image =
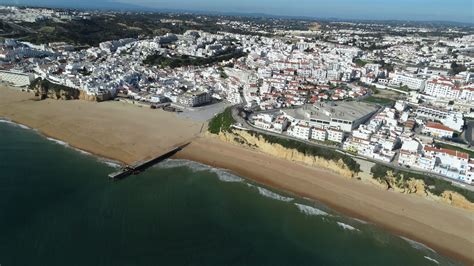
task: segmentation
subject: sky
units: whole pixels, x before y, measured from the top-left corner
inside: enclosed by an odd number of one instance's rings
[[[302,16],[320,18],[361,19],[392,20],[454,21],[474,23],[474,0],[0,0],[1,3],[77,7],[121,7],[134,6],[155,9],[166,9],[192,11],[217,12],[256,13],[263,13],[271,15]]]

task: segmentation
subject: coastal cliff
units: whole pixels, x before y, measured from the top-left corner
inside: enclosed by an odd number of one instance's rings
[[[405,194],[415,194],[426,198],[432,200],[449,204],[456,207],[462,208],[467,210],[474,211],[474,203],[469,200],[463,195],[458,192],[442,188],[436,189],[432,186],[426,184],[424,180],[413,178],[406,174],[409,177],[405,177],[405,174],[396,174],[392,171],[388,170],[384,177],[374,177],[381,185],[385,189],[394,191]]]
[[[78,99],[83,100],[100,102],[112,99],[113,97],[110,92],[104,94],[98,95],[87,95],[84,91],[62,85],[53,83],[45,79],[38,78],[30,84],[29,89],[33,91],[37,97],[41,100],[48,98],[58,100],[74,100]]]
[[[61,85],[55,84],[45,79],[37,78],[30,84],[29,89],[33,91],[38,98],[42,100],[48,98],[58,100],[68,100],[79,99],[80,94],[81,94],[79,90],[65,86]]]
[[[330,159],[319,156],[315,156],[298,150],[294,148],[289,148],[277,143],[268,140],[265,136],[241,130],[234,130],[228,131],[222,131],[217,134],[208,134],[223,141],[244,146],[283,159],[304,164],[312,167],[323,168],[348,178],[353,178],[358,176],[358,171],[351,170],[342,158],[338,158]],[[430,200],[447,204],[474,212],[474,203],[470,201],[470,191],[465,197],[466,191],[462,193],[453,190],[457,189],[445,181],[435,179],[435,183],[427,182],[419,177],[415,178],[415,174],[407,173],[396,173],[384,168],[383,174],[377,173],[372,173],[373,183],[385,190],[392,190],[404,194],[414,194]],[[428,179],[424,178],[431,181],[434,178]]]
[[[251,148],[276,157],[292,161],[302,163],[310,166],[323,168],[334,172],[345,177],[351,178],[355,176],[357,173],[349,168],[343,160],[341,159],[332,160],[304,153],[292,148],[288,148],[276,143],[271,143],[263,137],[264,136],[251,134],[245,131],[239,130],[234,130],[231,132],[221,132],[217,135],[219,139],[224,141],[246,146],[247,147]]]

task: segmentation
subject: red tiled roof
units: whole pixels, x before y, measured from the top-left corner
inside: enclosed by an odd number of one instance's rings
[[[428,122],[425,126],[425,127],[439,129],[439,130],[443,130],[451,132],[454,132],[454,130],[452,130],[452,129],[448,127],[443,125],[443,124],[432,122]]]
[[[453,156],[464,159],[469,159],[469,154],[462,152],[459,151],[442,148],[431,147],[429,146],[425,146],[424,149],[425,151],[434,152],[444,153]]]

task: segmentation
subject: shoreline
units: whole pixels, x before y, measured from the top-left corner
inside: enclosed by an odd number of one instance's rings
[[[457,239],[452,235],[415,220],[408,216],[403,216],[399,213],[390,212],[382,208],[388,206],[371,206],[367,209],[362,207],[367,202],[359,202],[354,198],[342,201],[339,195],[326,196],[318,192],[326,190],[322,185],[318,187],[313,184],[308,184],[305,179],[298,180],[301,184],[295,185],[295,177],[291,180],[285,180],[288,176],[281,178],[276,178],[280,169],[272,171],[264,170],[268,174],[274,174],[271,178],[249,168],[248,161],[242,162],[238,160],[230,161],[223,159],[212,159],[208,157],[222,158],[222,149],[217,149],[215,156],[208,150],[205,155],[199,152],[199,148],[192,147],[203,140],[205,146],[209,145],[206,141],[213,142],[217,140],[201,138],[191,144],[189,148],[178,153],[174,158],[188,160],[228,170],[235,174],[249,179],[255,182],[295,196],[317,201],[351,218],[365,221],[381,228],[395,235],[418,242],[432,249],[441,254],[455,259],[460,262],[471,265],[474,261],[473,254],[470,252],[474,246],[471,238],[464,241]],[[464,213],[471,218],[470,224],[472,225],[472,213],[450,206],[446,206],[412,195],[401,194],[397,192],[378,189],[373,186],[351,179],[345,178],[325,169],[310,169],[311,172],[316,172],[325,175],[316,179],[330,179],[342,182],[346,185],[355,185],[363,187],[370,191],[377,191],[381,198],[385,196],[392,198],[401,199],[406,203],[415,202],[427,207],[433,206],[437,209],[452,211],[454,213]],[[243,149],[248,152],[251,159],[253,154],[273,160],[281,164],[291,164],[296,168],[312,168],[305,165],[281,159],[273,158],[269,155],[243,148],[233,144],[221,142],[222,145],[237,149]],[[410,208],[410,204],[402,204],[398,211],[403,212],[405,208]],[[457,243],[457,248],[453,248],[452,243]],[[443,214],[438,213],[439,218],[443,219]],[[401,227],[400,223],[407,223]],[[317,192],[311,190],[317,188]],[[469,234],[469,230],[464,233]],[[464,250],[460,250],[463,246]]]
[[[105,156],[102,156],[91,151],[86,150],[79,147],[74,146],[69,143],[59,139],[53,137],[46,134],[42,132],[37,129],[30,127],[17,121],[12,120],[5,117],[0,116],[0,124],[3,123],[11,124],[19,127],[23,129],[32,131],[42,137],[49,141],[53,142],[64,147],[69,148],[84,155],[90,156],[95,158],[99,161],[101,161],[105,163],[109,163],[113,164],[117,167],[121,167],[127,163],[121,161],[117,159],[110,158]]]
[[[333,204],[331,202],[321,198],[318,198],[311,194],[307,194],[295,191],[287,188],[269,180],[258,176],[249,171],[245,173],[242,171],[220,167],[198,157],[192,157],[185,153],[185,156],[179,153],[169,159],[185,160],[190,162],[203,164],[209,167],[224,170],[236,175],[241,178],[254,182],[260,185],[266,186],[289,195],[316,202],[322,204],[330,209],[340,213],[349,218],[364,224],[368,223],[385,230],[395,236],[399,237],[408,242],[413,242],[420,245],[424,248],[451,258],[459,262],[466,263],[471,263],[470,259],[460,255],[445,248],[432,243],[426,243],[423,239],[419,239],[416,235],[410,234],[402,230],[398,230],[391,226],[374,222],[371,218],[349,208]],[[26,125],[1,117],[0,118],[0,123],[4,122],[18,126],[26,130],[30,130],[38,134],[42,137],[66,148],[70,148],[79,153],[96,158],[98,161],[106,163],[110,162],[120,166],[125,164],[117,159],[107,158],[73,146],[68,143],[44,134],[37,130]],[[328,170],[321,169],[318,171],[334,174]]]
[[[341,177],[327,170],[314,168],[261,153],[232,144],[205,137],[198,137],[194,134],[181,134],[174,141],[192,136],[193,142],[172,158],[189,160],[215,167],[225,169],[253,181],[288,193],[320,202],[344,215],[369,222],[394,234],[422,243],[442,254],[469,265],[474,262],[474,256],[471,252],[474,248],[474,240],[468,237],[474,226],[474,213],[430,201],[414,195],[406,195],[379,189],[356,180]],[[129,164],[134,157],[145,157],[171,143],[172,140],[163,143],[162,138],[172,138],[175,131],[164,129],[163,124],[167,127],[177,126],[179,130],[188,130],[190,122],[177,123],[172,116],[161,114],[133,106],[129,107],[114,103],[102,105],[84,102],[74,102],[68,103],[53,101],[29,102],[23,92],[12,93],[13,103],[7,98],[2,98],[2,88],[0,88],[0,118],[25,126],[45,137],[65,142],[71,148],[89,153],[93,156]],[[106,128],[106,134],[94,127],[84,127],[82,123],[88,120],[80,120],[84,109],[92,109],[91,113],[106,110],[115,112],[117,116],[110,116],[112,126],[122,123],[126,126]],[[37,118],[51,119],[51,110],[59,111],[76,108],[68,114],[57,113],[52,117],[60,121],[60,126],[54,123],[38,123]],[[152,114],[154,121],[162,124],[138,123],[133,120],[142,115],[147,117]],[[126,138],[117,138],[123,134],[136,134]],[[109,146],[114,144],[123,146],[116,150]],[[93,146],[89,145],[90,138],[96,138]],[[35,111],[36,117],[31,117],[28,111]],[[159,142],[151,148],[147,142]],[[132,149],[133,154],[121,153]],[[69,117],[63,118],[61,116],[73,116],[77,121]],[[136,142],[136,138],[147,141]],[[2,106],[2,101],[9,103]],[[95,125],[101,125],[100,120]]]

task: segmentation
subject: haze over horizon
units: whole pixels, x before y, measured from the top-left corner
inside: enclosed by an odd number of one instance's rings
[[[368,0],[359,0],[355,3],[350,0],[334,0],[329,3],[321,0],[300,0],[298,4],[288,0],[242,0],[238,1],[222,0],[204,0],[200,1],[190,0],[88,0],[81,1],[54,0],[0,0],[0,4],[28,5],[57,7],[80,8],[140,9],[149,8],[154,11],[165,10],[229,13],[260,13],[279,16],[299,16],[319,18],[357,19],[380,20],[408,20],[431,21],[451,21],[469,23],[474,23],[474,3],[470,0],[453,0],[449,1],[437,0],[406,0],[390,1]]]

